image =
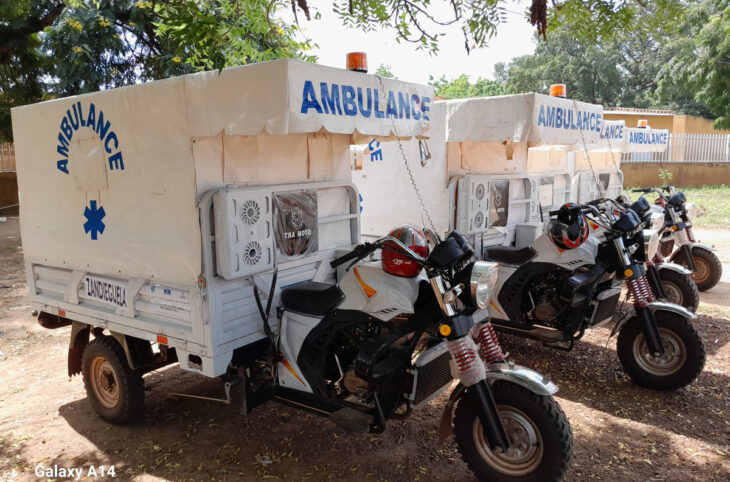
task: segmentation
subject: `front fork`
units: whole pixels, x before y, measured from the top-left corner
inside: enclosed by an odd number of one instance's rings
[[[633,299],[635,311],[642,325],[644,337],[648,348],[653,356],[657,357],[663,355],[664,349],[652,310],[648,306],[649,302],[654,302],[655,298],[653,294],[646,275],[638,264],[631,268],[632,274],[626,281],[629,292]]]
[[[482,323],[476,336],[478,345],[470,334],[473,324],[473,318],[468,315],[456,315],[445,324],[451,332],[447,337],[447,345],[458,370],[461,383],[474,393],[479,418],[487,441],[491,449],[495,451],[506,451],[509,447],[509,441],[498,413],[491,386],[486,380],[486,374],[485,361],[490,360],[497,361],[503,358],[501,349],[490,323]],[[482,361],[482,353],[490,356]]]
[[[667,297],[663,287],[658,269],[654,263],[648,261],[646,264],[646,276],[649,283],[652,291],[655,298],[666,299]]]

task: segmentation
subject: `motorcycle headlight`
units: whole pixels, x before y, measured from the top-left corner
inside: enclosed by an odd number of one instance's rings
[[[658,233],[655,229],[644,229],[643,232],[643,242],[644,248],[645,260],[651,260],[654,256],[658,250],[659,246],[660,239]]]
[[[685,206],[687,218],[689,221],[693,221],[695,217],[699,216],[699,215],[703,214],[701,208],[694,203],[687,203]]]
[[[659,231],[661,230],[664,224],[665,216],[663,213],[653,212],[650,215],[650,224],[652,229]]]
[[[484,261],[476,261],[471,271],[470,280],[470,288],[472,299],[479,309],[484,309],[488,307],[491,296],[497,281],[498,273],[498,264]]]

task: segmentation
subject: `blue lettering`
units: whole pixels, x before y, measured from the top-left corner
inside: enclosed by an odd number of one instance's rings
[[[124,170],[124,165],[122,156],[122,152],[118,152],[108,158],[110,170],[118,169],[120,170]]]
[[[325,113],[335,114],[335,107],[338,115],[342,115],[342,110],[339,98],[339,84],[332,84],[331,94],[329,91],[327,83],[323,82],[320,84],[322,103]]]
[[[595,117],[595,113],[591,113],[590,116],[589,126],[590,130],[595,130],[595,123],[596,119]]]
[[[104,125],[104,119],[103,112],[100,110],[96,127],[95,131],[99,136],[101,140],[104,140],[108,131],[110,127],[110,122],[108,121]]]
[[[71,115],[71,111],[67,109],[67,116],[70,122],[70,123],[74,130],[78,130],[78,129],[80,125],[78,113],[76,107],[75,103],[73,107],[74,116]]]
[[[322,114],[323,110],[318,101],[315,94],[311,80],[306,80],[303,87],[303,92],[302,96],[303,98],[300,113],[305,114],[307,113],[309,109],[313,108],[318,112],[316,113]]]
[[[58,169],[66,174],[69,174],[68,167],[68,160],[66,159],[62,159],[58,161],[57,162],[57,167]]]
[[[386,110],[386,116],[391,116],[395,118],[398,118],[397,106],[394,92],[389,90],[388,94],[388,98]]]
[[[590,113],[588,112],[584,112],[582,118],[582,129],[588,129],[589,127]]]
[[[430,119],[427,113],[430,111],[429,103],[431,98],[427,97],[422,97],[421,108],[423,114],[422,116],[424,120],[429,121]]]
[[[546,108],[547,124],[546,122],[547,127],[555,127],[555,123],[556,109],[555,107],[546,106]]]
[[[410,120],[410,105],[409,101],[408,94],[403,95],[400,91],[398,94],[399,116],[402,120],[405,111],[405,118]]]
[[[543,126],[547,125],[546,124],[545,113],[544,105],[540,105],[540,108],[538,118],[538,126],[542,125]]]
[[[111,153],[112,149],[109,148],[110,140],[114,139],[113,140],[114,146],[114,150],[118,149],[118,140],[116,135],[114,131],[111,131],[107,137],[106,138],[105,145],[105,149],[107,153]]]
[[[420,108],[419,106],[421,102],[419,96],[415,94],[414,93],[411,97],[412,112],[413,120],[417,120],[421,119]]]
[[[371,116],[372,108],[372,90],[369,88],[366,89],[367,97],[367,109],[364,108],[363,103],[363,92],[361,87],[357,87],[358,104],[359,110],[362,116],[368,118]]]
[[[383,111],[379,110],[379,91],[376,89],[374,92],[374,113],[376,118],[383,118],[385,115]]]
[[[600,131],[602,124],[602,115],[600,114],[596,114],[596,125],[594,129],[595,131],[600,132]]]
[[[68,141],[70,141],[71,140],[73,135],[73,131],[70,125],[69,126],[68,118],[64,116],[61,122],[60,129],[63,133]]]
[[[342,85],[342,103],[344,111],[347,116],[353,116],[357,115],[357,106],[355,100],[356,95],[355,90],[352,86]]]
[[[93,103],[90,103],[88,117],[86,123],[89,126],[93,129],[96,123],[95,106]]]
[[[85,126],[86,125],[85,120],[83,116],[82,106],[81,105],[81,101],[77,102],[78,110],[81,126]]]
[[[563,109],[558,107],[557,109],[556,107],[556,121],[555,119],[556,124],[555,126],[556,128],[560,128],[562,127],[562,123]]]

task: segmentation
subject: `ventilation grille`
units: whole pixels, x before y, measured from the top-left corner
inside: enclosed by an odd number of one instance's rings
[[[417,406],[428,401],[449,385],[453,379],[451,373],[450,363],[451,357],[450,352],[446,351],[432,360],[417,368],[417,378],[414,403]]]
[[[260,217],[261,210],[258,203],[253,200],[248,200],[243,203],[241,210],[240,217],[244,224],[251,226],[257,223]]]
[[[259,263],[262,257],[262,247],[259,243],[255,241],[250,241],[245,247],[242,254],[242,258],[245,264],[249,266],[254,266]]]
[[[486,190],[485,185],[481,183],[478,183],[475,187],[475,192],[474,190],[475,197],[479,200],[485,199],[484,198]]]

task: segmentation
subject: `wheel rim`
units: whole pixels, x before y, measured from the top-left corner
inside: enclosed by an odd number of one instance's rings
[[[656,376],[669,376],[679,371],[686,361],[686,348],[684,343],[678,335],[671,331],[659,328],[660,337],[664,350],[664,354],[658,357],[653,356],[650,352],[645,342],[643,333],[639,334],[634,341],[633,348],[633,352],[634,358],[639,366],[645,371]]]
[[[683,297],[681,289],[674,283],[666,281],[663,281],[662,284],[666,297],[667,301],[679,305],[683,305]]]
[[[117,376],[111,364],[105,358],[99,357],[95,357],[92,361],[90,367],[90,379],[92,389],[97,400],[106,408],[113,408],[117,405],[119,398],[119,384],[117,380]]]
[[[696,269],[691,275],[694,281],[699,284],[705,281],[709,278],[710,272],[710,268],[708,263],[704,259],[697,257],[693,257],[694,262]]]
[[[480,419],[476,416],[473,428],[473,435],[476,447],[481,457],[491,466],[502,473],[511,476],[524,476],[534,471],[540,464],[543,454],[543,445],[539,430],[527,415],[512,406],[499,405],[497,408],[510,445],[506,452],[494,453],[490,448],[483,431]]]

